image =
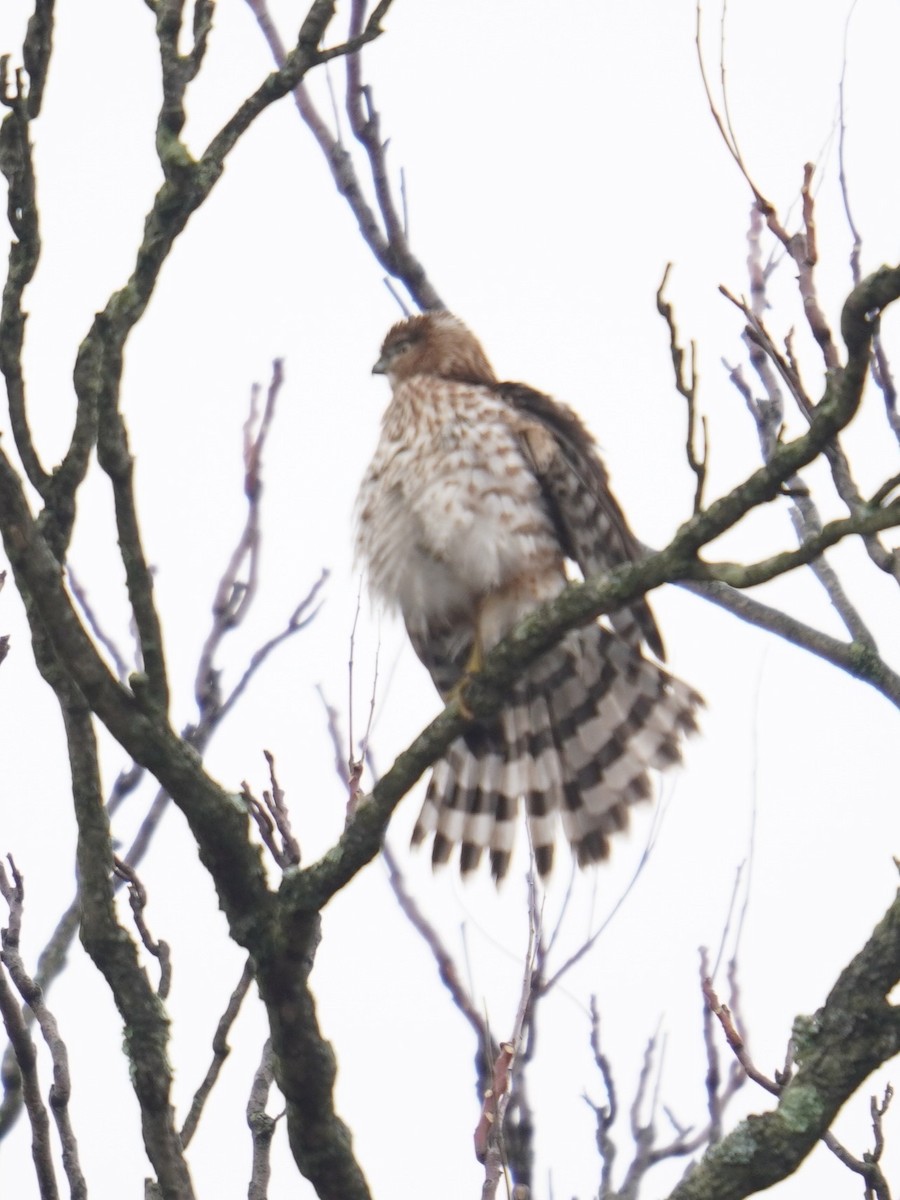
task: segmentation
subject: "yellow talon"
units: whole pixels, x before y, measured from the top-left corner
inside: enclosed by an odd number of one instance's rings
[[[483,668],[484,658],[480,634],[476,632],[469,658],[464,669],[464,679],[478,673]]]
[[[450,690],[446,697],[446,703],[457,702],[462,716],[467,720],[475,720],[475,715],[465,701],[464,692],[472,678],[481,671],[484,659],[480,635],[476,632],[471,651],[460,679]]]
[[[460,679],[449,692],[446,697],[446,703],[449,704],[455,701],[458,705],[461,715],[467,720],[474,720],[474,714],[467,704],[464,697],[464,692],[471,678],[471,675],[467,670]]]

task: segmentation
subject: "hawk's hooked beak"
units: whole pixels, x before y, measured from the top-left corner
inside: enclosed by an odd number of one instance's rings
[[[381,356],[372,368],[372,374],[387,374],[387,365],[386,356]]]

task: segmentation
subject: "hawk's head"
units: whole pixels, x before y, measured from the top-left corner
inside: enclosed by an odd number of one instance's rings
[[[373,367],[373,372],[387,375],[393,387],[413,375],[428,375],[466,383],[494,383],[496,377],[479,342],[458,318],[446,311],[434,311],[411,317],[394,325],[385,338],[379,359]]]

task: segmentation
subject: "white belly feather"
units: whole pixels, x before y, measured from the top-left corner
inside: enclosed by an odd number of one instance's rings
[[[367,563],[372,593],[407,616],[439,618],[448,613],[476,612],[484,599],[518,583],[528,594],[523,611],[560,589],[559,550],[536,481],[524,457],[508,406],[482,388],[415,378],[400,386],[385,416],[382,438],[359,493],[357,549]],[[510,612],[500,622],[508,627],[516,615]],[[427,399],[421,394],[427,381]]]

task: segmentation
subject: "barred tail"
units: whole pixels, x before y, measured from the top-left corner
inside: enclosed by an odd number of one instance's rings
[[[520,800],[524,801],[532,847],[541,876],[552,868],[559,812],[566,837],[582,867],[608,857],[610,835],[627,827],[629,806],[652,795],[649,769],[663,770],[681,761],[682,737],[697,730],[696,711],[704,702],[694,690],[639,653],[636,648],[599,624],[569,632],[561,644],[542,658],[513,687],[508,701],[497,720],[474,727],[452,744],[444,758],[435,765],[413,836],[416,845],[433,832],[432,859],[435,864],[446,862],[458,843],[462,873],[475,869],[487,847],[493,874],[498,880],[505,875],[510,861]]]

